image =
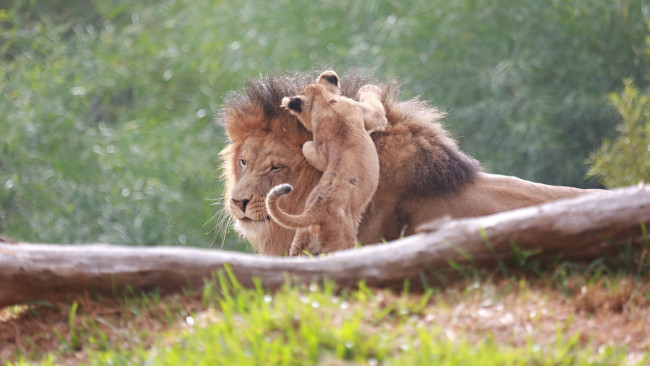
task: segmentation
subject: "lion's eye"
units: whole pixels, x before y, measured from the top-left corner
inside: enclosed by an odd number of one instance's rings
[[[246,166],[246,161],[244,159],[240,159],[239,162],[240,166],[243,168],[247,167]]]
[[[270,172],[275,172],[280,170],[282,168],[279,166],[272,166],[269,171]]]

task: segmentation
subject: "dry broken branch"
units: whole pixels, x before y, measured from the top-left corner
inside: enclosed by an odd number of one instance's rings
[[[63,245],[0,243],[0,306],[38,300],[62,300],[85,292],[106,296],[121,295],[127,286],[136,291],[159,288],[164,292],[176,291],[189,286],[200,287],[204,280],[227,263],[243,286],[253,286],[252,277],[259,277],[265,286],[280,287],[288,275],[296,282],[305,283],[327,278],[343,286],[355,286],[361,279],[371,286],[391,286],[401,284],[405,278],[417,279],[422,275],[439,277],[456,271],[448,265],[450,259],[459,264],[468,263],[490,265],[499,260],[511,258],[511,241],[522,250],[540,249],[537,259],[555,258],[559,253],[569,258],[590,260],[616,250],[616,244],[641,236],[642,226],[650,223],[650,187],[638,186],[600,194],[596,194],[483,217],[438,222],[434,231],[421,233],[385,244],[338,252],[322,258],[277,258],[207,249],[172,247],[129,247],[105,245]]]

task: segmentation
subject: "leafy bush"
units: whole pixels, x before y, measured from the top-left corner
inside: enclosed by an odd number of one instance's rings
[[[647,2],[636,0],[604,2],[586,0],[570,1],[486,1],[435,3],[427,14],[443,13],[438,17],[429,19],[416,28],[423,36],[429,31],[433,34],[425,41],[412,38],[402,45],[396,59],[390,60],[390,65],[400,65],[395,74],[407,75],[410,89],[449,111],[448,124],[461,138],[461,146],[484,163],[488,171],[517,176],[540,182],[578,186],[593,186],[597,182],[584,182],[587,167],[584,161],[590,152],[599,146],[604,136],[611,136],[617,116],[605,99],[609,93],[620,88],[623,78],[630,77],[642,86],[649,69],[648,56],[641,51],[648,32],[646,23],[650,16]]]
[[[618,127],[620,135],[613,140],[605,140],[600,148],[590,156],[592,164],[588,174],[598,177],[607,187],[615,187],[634,184],[640,181],[650,182],[650,90],[641,93],[629,78],[625,83],[625,87],[622,93],[611,95],[610,100],[624,120]]]

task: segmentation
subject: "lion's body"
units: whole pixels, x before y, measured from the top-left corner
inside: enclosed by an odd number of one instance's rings
[[[482,216],[576,196],[592,191],[570,187],[554,186],[536,183],[509,176],[490,174],[480,172],[473,181],[462,186],[458,191],[440,195],[434,195],[412,199],[406,199],[401,202],[393,201],[383,201],[383,206],[377,206],[367,208],[375,215],[366,215],[364,221],[359,229],[359,242],[364,243],[375,243],[386,237],[394,238],[404,235],[411,235],[420,227],[435,219],[445,217],[458,218]],[[380,200],[373,200],[373,203],[382,201]]]
[[[398,102],[396,84],[382,85],[382,99],[389,124],[383,132],[377,132],[372,135],[379,159],[380,171],[378,187],[363,216],[358,231],[358,240],[365,245],[398,238],[402,233],[409,235],[420,225],[446,215],[457,217],[479,216],[579,195],[588,191],[565,187],[547,186],[510,177],[481,173],[479,163],[459,150],[455,142],[438,121],[443,114],[421,101]],[[235,218],[235,228],[250,241],[256,251],[263,254],[282,255],[288,251],[295,231],[287,229],[270,220],[266,211],[264,199],[271,188],[282,183],[292,184],[294,191],[277,202],[285,211],[296,214],[304,210],[307,197],[318,182],[322,174],[306,161],[301,146],[313,137],[293,116],[279,109],[282,96],[298,94],[314,77],[305,75],[290,78],[269,78],[248,84],[244,94],[232,94],[225,104],[222,113],[222,121],[232,142],[222,152],[224,177],[226,182],[225,197],[229,205],[230,214]],[[353,97],[362,85],[372,84],[373,80],[353,71],[341,77],[341,95]],[[240,159],[247,162],[246,169],[242,169]]]
[[[298,215],[289,214],[277,206],[277,200],[292,190],[291,185],[283,184],[272,189],[266,199],[267,211],[274,221],[286,228],[297,230],[289,251],[289,255],[298,255],[305,251],[316,254],[351,248],[355,245],[360,218],[379,183],[379,163],[375,146],[366,129],[383,131],[387,123],[381,102],[379,88],[367,86],[359,92],[359,102],[339,95],[338,76],[332,71],[322,73],[315,84],[310,84],[297,96],[283,98],[282,105],[304,125],[313,134],[313,140],[303,144],[303,153],[311,165],[324,172],[307,198],[304,212]]]

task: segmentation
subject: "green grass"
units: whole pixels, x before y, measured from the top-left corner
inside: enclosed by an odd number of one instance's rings
[[[603,282],[600,278],[593,283],[592,266],[563,264],[562,269],[545,272],[545,278],[512,276],[504,279],[481,270],[478,277],[471,276],[444,289],[427,288],[417,292],[370,289],[361,282],[356,290],[340,290],[330,283],[305,286],[287,285],[273,292],[258,286],[252,289],[243,288],[231,274],[221,272],[208,281],[202,292],[162,298],[159,293],[129,297],[117,306],[110,306],[106,316],[90,302],[74,303],[66,309],[68,326],[65,331],[58,331],[55,349],[37,349],[27,354],[18,351],[10,365],[42,364],[56,365],[72,361],[80,350],[85,365],[202,365],[225,364],[248,365],[541,365],[612,365],[643,364],[650,359],[649,350],[631,355],[623,344],[594,343],[586,322],[611,304],[618,303],[627,309],[626,318],[642,317],[650,299],[650,285],[645,277],[627,277],[625,268],[621,267],[619,273],[601,263],[609,274]],[[526,308],[522,324],[530,324],[534,332],[527,334],[517,327],[519,320],[505,331],[498,326],[504,314],[516,314],[519,308]],[[493,320],[481,315],[481,311],[493,312]],[[492,326],[474,326],[473,322],[482,322]],[[619,316],[619,310],[613,309],[609,316]],[[585,297],[584,293],[594,293],[593,298]]]

